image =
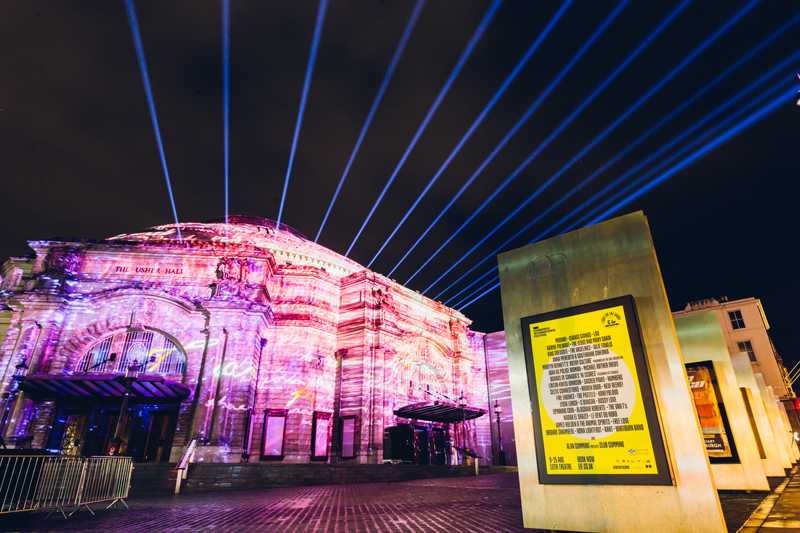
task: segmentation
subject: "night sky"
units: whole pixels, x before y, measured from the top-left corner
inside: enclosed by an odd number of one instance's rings
[[[0,258],[29,253],[25,240],[51,238],[99,238],[173,222],[123,0],[5,2],[0,23],[0,142],[2,217],[0,228]],[[800,356],[800,329],[795,318],[800,288],[796,252],[799,107],[789,100],[764,119],[620,211],[643,209],[650,219],[671,305],[678,310],[689,300],[713,296],[762,298],[777,348],[790,365]],[[318,5],[312,1],[231,0],[230,69],[230,212],[276,218]],[[223,124],[220,1],[138,1],[136,6],[179,216],[182,221],[204,221],[223,217]],[[284,212],[284,221],[313,239],[414,5],[411,1],[333,1],[328,8]],[[489,2],[430,0],[424,8],[319,243],[344,253],[489,6]],[[366,264],[561,4],[518,0],[503,3],[352,252],[351,258]],[[417,290],[425,287],[705,39],[746,3],[699,1],[692,4],[561,134],[410,285]],[[393,276],[402,283],[537,145],[541,143],[678,4],[639,0],[628,6]],[[372,268],[387,273],[455,192],[617,4],[582,1],[571,7]],[[659,120],[800,11],[797,1],[762,1],[452,273],[450,281],[549,206]],[[509,247],[521,245],[798,49],[800,23],[790,29]],[[493,331],[503,327],[497,291],[464,310],[478,330]],[[800,64],[796,59],[706,127],[731,116],[768,88],[795,78]]]

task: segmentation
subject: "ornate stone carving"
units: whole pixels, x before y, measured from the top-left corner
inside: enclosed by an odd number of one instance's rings
[[[213,297],[219,299],[231,298],[248,300],[263,304],[267,303],[267,297],[264,289],[263,270],[258,262],[248,258],[221,257],[215,272],[218,280],[214,287]]]
[[[240,281],[242,269],[241,260],[237,258],[227,257],[222,257],[217,265],[216,274],[218,279],[224,281],[232,281],[236,282]]]
[[[79,251],[75,249],[55,249],[51,251],[46,260],[46,270],[48,273],[61,274],[71,277],[75,275],[79,272],[81,264],[81,257]]]

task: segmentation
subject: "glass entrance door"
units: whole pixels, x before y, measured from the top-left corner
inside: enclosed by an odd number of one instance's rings
[[[133,457],[136,462],[168,462],[177,419],[177,411],[175,406],[153,405],[139,405],[132,408],[129,413],[128,444],[124,454]]]
[[[47,443],[47,448],[68,455],[104,455],[108,453],[109,446],[116,430],[120,406],[116,404],[96,405],[70,403],[58,407]],[[137,462],[168,462],[177,420],[177,404],[139,404],[129,407],[121,429],[122,442],[120,446],[121,455],[131,456]]]

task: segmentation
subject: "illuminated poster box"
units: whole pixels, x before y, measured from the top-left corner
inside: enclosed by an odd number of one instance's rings
[[[668,485],[672,484],[657,415],[633,297],[624,296],[522,318],[522,333],[534,421],[534,432],[539,480],[545,484],[585,484]]]
[[[711,360],[686,364],[687,373],[696,411],[699,419],[707,453],[711,463],[738,463],[739,459],[728,419],[722,399],[715,372]]]

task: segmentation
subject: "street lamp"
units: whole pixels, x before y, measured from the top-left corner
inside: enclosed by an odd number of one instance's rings
[[[506,463],[505,453],[503,447],[502,439],[501,422],[501,418],[502,408],[500,405],[498,400],[495,400],[494,406],[494,410],[496,417],[497,430],[498,440],[498,465],[505,465]]]
[[[122,433],[127,417],[127,412],[130,399],[133,395],[132,390],[132,385],[136,380],[142,371],[143,365],[135,359],[132,364],[127,367],[124,375],[115,379],[124,385],[125,391],[121,405],[115,428],[114,436],[111,440],[108,452],[109,455],[120,455],[120,450],[122,442]]]

